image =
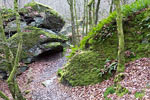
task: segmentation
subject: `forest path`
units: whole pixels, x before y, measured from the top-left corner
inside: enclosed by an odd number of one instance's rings
[[[53,55],[42,58],[35,62],[29,65],[29,69],[20,76],[18,78],[19,83],[21,88],[25,91],[28,90],[32,92],[25,96],[29,99],[27,100],[81,100],[79,99],[71,93],[71,87],[69,87],[65,86],[58,82],[57,76],[56,73],[57,72],[59,68],[63,67],[63,66],[66,62],[66,57],[61,54],[63,53],[56,53],[58,54],[53,54]],[[44,87],[43,82],[47,82],[49,84],[45,86]]]

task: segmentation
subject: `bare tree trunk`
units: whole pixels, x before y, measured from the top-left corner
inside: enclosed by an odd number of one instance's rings
[[[120,0],[115,0],[116,9],[117,13],[117,20],[116,18],[117,22],[117,28],[118,32],[119,44],[118,56],[118,60],[117,73],[124,72],[125,68],[125,64],[124,51],[124,35],[123,31],[122,16],[121,9]]]
[[[94,1],[95,0],[90,0],[88,4],[89,12],[89,22],[90,30],[92,27],[93,20],[92,15],[92,5]]]
[[[96,8],[96,15],[95,24],[97,24],[98,20],[98,16],[99,8],[101,0],[98,0]]]
[[[89,21],[88,10],[88,0],[86,2],[86,36],[88,33],[89,28],[88,30],[89,25]]]
[[[84,0],[84,7],[83,14],[84,12],[83,17],[83,26],[82,37],[86,34],[83,33],[85,33],[85,29],[86,17],[86,6],[87,2],[86,4],[87,0]]]
[[[96,18],[95,13],[95,0],[93,0],[93,4],[91,5],[93,5],[93,9],[91,10],[93,10],[93,14],[92,25],[95,26],[95,22]]]
[[[74,13],[73,4],[73,0],[67,0],[70,7],[71,18],[72,32],[72,41],[73,45],[76,45],[76,37],[75,26],[75,22]]]
[[[110,11],[108,12],[112,13],[113,12],[113,8],[114,0],[111,0]]]
[[[76,42],[78,41],[78,43],[75,44],[79,44],[79,43],[78,39],[79,41],[79,30],[78,17],[76,7],[76,0],[74,0],[74,10],[76,23],[75,26],[76,24],[76,37],[77,41]]]

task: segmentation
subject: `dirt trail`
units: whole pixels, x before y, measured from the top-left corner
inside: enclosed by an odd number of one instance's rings
[[[31,91],[30,93],[25,96],[29,99],[27,100],[81,100],[75,96],[71,93],[71,87],[68,87],[63,85],[58,82],[56,73],[59,68],[63,67],[63,65],[66,61],[66,57],[61,54],[63,53],[57,53],[59,54],[55,54],[42,59],[42,58],[35,62],[29,65],[30,68],[20,76],[19,75],[18,79],[20,86],[24,91],[27,90]],[[48,85],[46,86],[45,87],[42,83],[44,82],[48,82]]]

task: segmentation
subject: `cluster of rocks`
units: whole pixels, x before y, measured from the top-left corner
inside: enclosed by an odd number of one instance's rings
[[[67,38],[60,34],[59,33],[63,27],[65,23],[64,19],[54,10],[51,8],[45,5],[36,2],[32,2],[27,4],[26,3],[25,7],[19,10],[20,19],[21,23],[20,22],[21,29],[23,36],[23,49],[21,57],[21,62],[28,64],[35,60],[36,57],[43,55],[47,55],[51,53],[63,51],[63,45],[67,40]],[[8,41],[12,43],[12,51],[15,55],[17,48],[15,47],[17,47],[19,40],[19,35],[17,32],[16,18],[14,13],[13,10],[8,9],[8,10],[5,9],[2,14],[5,18],[4,19],[4,27],[6,36],[8,37]],[[7,75],[5,72],[6,72],[4,69],[7,69],[7,67],[0,64],[0,78],[1,78],[5,79]],[[20,71],[28,69],[24,66],[23,66]],[[3,53],[1,52],[0,52],[1,55]],[[3,71],[1,69],[3,68]]]

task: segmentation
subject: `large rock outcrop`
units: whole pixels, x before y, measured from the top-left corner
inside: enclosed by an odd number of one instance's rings
[[[62,45],[66,40],[66,39],[60,36],[53,33],[47,32],[39,28],[33,27],[26,27],[23,31],[23,49],[21,59],[22,59],[24,63],[30,63],[33,59],[41,54],[45,53],[46,52],[48,53],[53,52],[57,51],[55,52],[63,51],[63,47]],[[15,44],[11,46],[15,48],[18,43],[19,39],[19,35],[18,33],[14,35],[8,39],[13,44]],[[16,50],[16,48],[11,49],[15,52]]]
[[[55,11],[51,8],[42,4],[36,2],[32,2],[28,4],[23,8],[19,10],[20,17],[21,24],[20,22],[21,27],[21,31],[23,35],[23,48],[21,56],[21,61],[24,63],[28,64],[35,60],[35,58],[40,57],[44,55],[48,55],[55,52],[56,53],[62,51],[63,51],[63,45],[66,41],[68,39],[64,36],[57,33],[62,29],[63,25],[64,27],[65,22],[61,16]],[[4,26],[5,34],[7,35],[11,50],[14,56],[16,54],[17,48],[18,43],[20,38],[20,34],[17,33],[17,28],[15,15],[12,9],[2,9],[1,12],[3,16],[4,20]],[[5,78],[7,74],[6,75],[7,69],[7,64],[3,62],[2,64],[1,62],[4,58],[3,57],[4,55],[2,51],[0,51],[0,78]]]
[[[19,12],[21,19],[21,28],[25,27],[26,26],[32,26],[36,27],[50,30],[57,33],[62,29],[65,23],[64,19],[54,10],[51,8],[45,5],[35,2],[31,2],[31,3],[26,4],[24,8],[20,9]],[[8,18],[7,19],[4,24],[5,26],[5,32],[8,34],[14,34],[16,31],[16,29],[15,16],[13,12],[14,11],[8,10],[6,10],[5,13],[7,12],[9,16],[6,16],[6,14],[4,15]]]

